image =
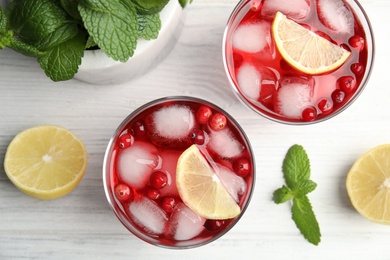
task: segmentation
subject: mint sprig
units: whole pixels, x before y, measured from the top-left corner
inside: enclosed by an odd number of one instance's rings
[[[8,5],[5,11],[0,7],[0,49],[7,47],[28,56],[35,57],[46,74],[54,81],[70,80],[77,72],[83,56],[86,49],[100,49],[112,59],[124,62],[134,55],[139,37],[148,40],[157,39],[161,26],[161,22],[159,12],[165,7],[168,2],[177,0],[12,0]],[[183,7],[193,0],[178,0]]]
[[[286,184],[274,191],[273,198],[274,202],[277,204],[292,200],[292,218],[303,236],[311,243],[315,245],[319,244],[321,240],[321,235],[320,228],[307,194],[311,192],[316,188],[317,184],[310,179],[310,162],[306,152],[302,146],[298,145],[293,145],[288,151],[284,160],[282,168]]]

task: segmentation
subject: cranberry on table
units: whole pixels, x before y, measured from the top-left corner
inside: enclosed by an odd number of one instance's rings
[[[123,184],[118,184],[114,189],[115,195],[118,200],[123,202],[128,201],[131,197],[132,195],[131,190],[127,185]]]
[[[239,158],[241,159],[237,159],[233,164],[233,168],[235,172],[238,176],[245,177],[251,170],[251,166],[248,159],[244,158]]]
[[[227,123],[227,119],[226,119],[225,115],[224,115],[220,113],[216,113],[211,116],[209,121],[209,125],[212,130],[221,130],[225,127]]]
[[[305,108],[302,112],[302,119],[307,122],[314,121],[317,116],[317,111],[315,107],[310,106],[310,107]]]
[[[166,186],[168,181],[168,178],[166,173],[161,171],[154,171],[150,177],[150,183],[153,188],[160,189]]]
[[[201,124],[206,124],[211,116],[212,115],[212,111],[210,107],[206,106],[200,106],[196,113],[196,120]]]

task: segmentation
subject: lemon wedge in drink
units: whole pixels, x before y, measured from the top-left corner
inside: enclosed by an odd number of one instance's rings
[[[40,199],[54,199],[65,195],[72,191],[78,184],[81,180],[86,170],[87,162],[87,154],[85,146],[80,139],[67,129],[61,127],[49,125],[43,125],[27,129],[16,135],[9,145],[7,149],[4,161],[4,168],[7,175],[14,185],[29,196]]]
[[[336,69],[342,65],[350,55],[350,52],[336,45],[324,38],[307,29],[295,22],[289,19],[280,12],[277,12],[272,25],[272,33],[278,50],[286,62],[299,71],[312,75],[325,73]]]
[[[240,214],[241,210],[240,208],[232,197],[228,192],[196,145],[193,145],[182,153],[178,160],[177,169],[176,182],[180,197],[186,205],[196,213],[201,216],[208,219],[226,219],[233,218]]]
[[[347,177],[346,184],[347,191],[351,201],[356,210],[364,217],[369,220],[378,223],[390,225],[390,144],[384,144],[373,148],[361,156],[354,164],[350,170]]]

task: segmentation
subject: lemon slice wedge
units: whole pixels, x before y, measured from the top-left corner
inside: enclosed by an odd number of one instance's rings
[[[307,29],[295,22],[289,19],[280,12],[277,12],[272,25],[272,33],[278,50],[286,62],[296,69],[309,75],[322,74],[334,70],[341,66],[347,59],[350,55],[350,52],[336,45],[324,38]]]
[[[201,216],[208,219],[228,219],[233,218],[240,214],[241,210],[240,208],[232,197],[228,192],[196,145],[193,145],[182,153],[178,160],[176,178],[176,182],[180,197],[186,205],[196,213]]]

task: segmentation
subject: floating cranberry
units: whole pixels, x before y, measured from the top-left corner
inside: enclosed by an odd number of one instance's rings
[[[212,220],[208,219],[207,221],[206,219],[205,225],[204,223],[205,228],[211,231],[218,231],[224,224],[225,223],[224,220]]]
[[[307,122],[308,122],[312,121],[316,119],[317,113],[316,108],[312,106],[305,108],[302,112],[302,119]]]
[[[124,202],[129,200],[130,199],[132,194],[131,191],[131,190],[127,185],[123,184],[118,184],[115,188],[114,190],[116,198],[120,201]]]
[[[150,186],[148,186],[147,188],[146,186],[145,194],[147,197],[153,200],[157,200],[160,196],[160,191],[157,189]]]
[[[350,46],[358,50],[359,52],[363,50],[365,45],[365,41],[364,38],[358,35],[354,35],[354,36],[350,38],[348,42],[349,42]]]
[[[245,177],[251,170],[251,166],[248,159],[244,158],[239,158],[241,159],[237,159],[233,164],[233,168],[235,172],[238,176]]]
[[[364,69],[363,65],[360,63],[353,63],[351,66],[351,71],[357,76],[361,75],[363,73]]]
[[[200,106],[196,113],[196,120],[201,124],[206,124],[211,116],[212,115],[212,111],[210,107],[206,106]]]
[[[167,197],[169,196],[165,197],[161,200],[161,206],[164,211],[168,213],[171,213],[176,205],[177,203],[176,199],[172,197]]]
[[[118,143],[119,147],[123,149],[127,148],[131,146],[134,140],[133,136],[128,133],[125,133],[121,135],[118,139]]]
[[[221,130],[225,127],[227,123],[227,119],[226,118],[223,114],[219,113],[216,113],[211,116],[209,121],[209,125],[212,130]]]
[[[337,84],[340,89],[346,93],[350,93],[354,91],[356,88],[356,81],[354,77],[350,76],[342,76],[344,77],[340,77],[337,81]]]
[[[166,173],[161,171],[154,171],[150,177],[150,183],[153,188],[160,189],[166,186],[168,181],[168,178]]]
[[[324,98],[319,101],[317,107],[321,110],[322,114],[329,114],[333,109],[333,104],[329,99],[325,98]]]
[[[146,133],[146,129],[145,124],[143,120],[138,120],[133,124],[132,129],[134,136],[138,138],[143,137],[144,137]]]
[[[345,92],[339,89],[336,89],[336,90],[332,92],[331,96],[334,103],[336,104],[340,104],[344,102],[345,94]]]
[[[205,140],[205,135],[203,131],[199,129],[195,129],[191,134],[191,139],[193,144],[202,145],[204,144]]]

